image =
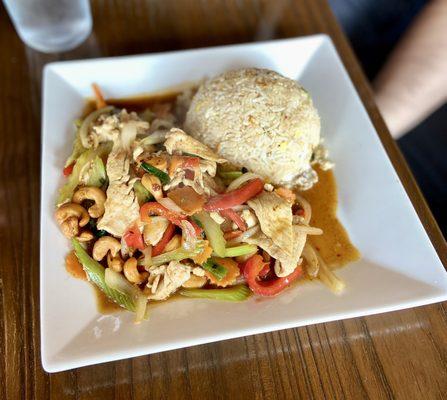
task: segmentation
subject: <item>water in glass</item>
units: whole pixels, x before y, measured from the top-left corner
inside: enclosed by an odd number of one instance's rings
[[[44,52],[56,52],[69,50],[75,47],[84,41],[91,32],[92,24],[89,0],[3,0],[19,36],[27,45],[37,50]]]

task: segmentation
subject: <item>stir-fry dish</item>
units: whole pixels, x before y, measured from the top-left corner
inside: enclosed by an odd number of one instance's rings
[[[304,164],[300,175],[283,171],[290,179],[291,184],[279,173],[281,158],[277,153],[273,163],[275,170],[269,175],[267,168],[255,166],[261,161],[252,154],[246,156],[252,163],[245,164],[243,156],[215,140],[208,145],[206,135],[199,132],[197,111],[207,116],[206,90],[216,90],[207,80],[194,95],[191,91],[180,94],[174,107],[168,104],[159,104],[137,113],[107,104],[98,87],[94,85],[97,109],[76,122],[76,135],[72,151],[63,171],[66,179],[58,194],[55,217],[64,235],[71,240],[74,250],[67,258],[67,268],[74,275],[91,281],[113,302],[136,314],[136,323],[144,319],[148,302],[165,300],[176,293],[186,297],[233,301],[245,300],[252,293],[257,296],[276,296],[302,277],[320,280],[336,292],[343,288],[343,284],[328,267],[308,239],[312,235],[322,235],[322,230],[310,224],[312,209],[301,193],[317,180],[311,165],[318,163],[324,168],[333,167],[319,141],[319,120],[317,140],[308,148],[307,164],[301,159],[293,162]],[[284,138],[280,138],[278,148],[287,144]],[[213,128],[199,124],[205,130]],[[209,106],[209,113],[216,112]],[[306,93],[304,100],[310,101]]]

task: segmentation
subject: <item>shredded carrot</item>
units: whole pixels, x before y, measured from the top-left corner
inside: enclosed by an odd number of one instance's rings
[[[91,84],[95,97],[97,110],[103,108],[107,106],[107,104],[105,100],[101,90],[97,84],[95,83]]]
[[[211,255],[213,251],[212,247],[210,245],[209,247],[208,241],[205,241],[205,246],[202,252],[197,255],[197,256],[193,258],[193,261],[197,264],[201,265],[206,262]]]
[[[85,272],[76,255],[74,251],[72,251],[66,256],[65,260],[65,264],[67,272],[74,277],[78,279],[84,280],[88,280]]]

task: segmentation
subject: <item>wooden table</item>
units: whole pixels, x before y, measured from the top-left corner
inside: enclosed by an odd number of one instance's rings
[[[131,359],[49,375],[42,370],[40,358],[39,307],[39,233],[41,78],[43,65],[49,61],[162,51],[295,36],[324,32],[331,36],[371,117],[383,143],[440,255],[446,264],[447,255],[445,243],[376,108],[370,88],[346,40],[324,0],[288,0],[265,1],[247,0],[215,1],[157,0],[113,1],[93,1],[94,33],[80,48],[66,54],[44,55],[26,48],[18,38],[4,10],[0,8],[0,275],[0,399],[36,398],[69,399],[208,399],[232,398],[281,399],[295,398],[360,399],[368,398],[439,399],[447,397],[447,321],[445,304],[437,304],[403,311],[276,332]]]

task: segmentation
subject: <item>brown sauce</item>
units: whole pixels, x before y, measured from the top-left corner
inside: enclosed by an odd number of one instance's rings
[[[148,94],[142,94],[134,96],[119,98],[107,98],[106,101],[107,105],[111,105],[120,108],[124,108],[128,111],[141,112],[147,109],[153,109],[155,105],[164,104],[171,104],[172,108],[174,108],[178,95],[187,89],[191,89],[195,92],[197,85],[193,83],[186,83],[161,91]],[[82,114],[83,118],[96,109],[96,103],[94,98],[87,98]]]
[[[110,314],[124,310],[123,308],[108,298],[99,288],[92,284],[95,295],[98,312],[102,314]],[[175,302],[184,297],[177,293],[162,301],[153,301],[155,300],[148,301],[147,307],[149,314],[154,309],[162,305],[169,303]]]
[[[108,298],[96,285],[92,284],[92,287],[94,291],[95,295],[98,312],[102,314],[111,314],[122,310],[124,309]]]
[[[325,261],[332,268],[338,268],[360,259],[360,253],[357,249],[351,242],[348,234],[340,222],[337,217],[338,195],[336,182],[333,170],[325,171],[318,169],[319,182],[310,189],[301,194],[311,204],[312,210],[312,215],[310,225],[317,227],[323,230],[323,235],[307,236],[314,247]]]
[[[112,99],[107,99],[107,104],[112,105],[118,108],[125,108],[129,111],[133,111],[138,112],[153,108],[156,104],[167,103],[175,104],[177,96],[182,92],[174,91],[166,91],[158,94],[150,95],[142,95],[133,97]]]

